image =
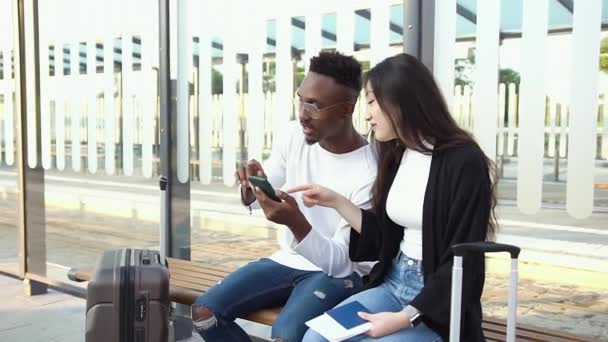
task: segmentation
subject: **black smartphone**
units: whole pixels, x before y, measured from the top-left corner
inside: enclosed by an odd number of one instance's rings
[[[271,199],[275,201],[279,202],[283,201],[278,197],[276,196],[275,191],[271,184],[270,184],[266,178],[258,176],[252,176],[248,177],[249,182],[254,186],[258,187]]]

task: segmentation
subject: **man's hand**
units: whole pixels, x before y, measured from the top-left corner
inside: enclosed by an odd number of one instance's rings
[[[410,319],[406,312],[403,311],[399,312],[383,312],[375,314],[363,313],[365,312],[359,312],[359,316],[363,319],[372,323],[372,327],[367,333],[368,336],[377,338],[392,334],[400,330],[410,327]]]
[[[265,177],[265,174],[261,164],[257,160],[252,159],[245,164],[240,166],[237,173],[238,181],[241,186],[241,195],[242,201],[244,205],[250,205],[255,199],[254,195],[248,180],[249,176],[258,176]]]
[[[276,194],[282,201],[278,202],[271,199],[260,189],[255,186],[253,192],[259,203],[267,219],[273,222],[287,226],[292,232],[297,241],[303,240],[310,231],[311,227],[310,225],[299,208],[297,203],[294,198],[284,192],[276,190]]]

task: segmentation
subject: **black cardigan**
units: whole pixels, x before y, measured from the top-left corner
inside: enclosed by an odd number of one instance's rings
[[[423,313],[423,321],[447,342],[449,333],[451,285],[453,255],[449,247],[457,243],[485,241],[491,210],[490,206],[491,186],[489,172],[483,153],[477,145],[469,144],[434,151],[423,206],[422,232],[424,287],[410,304]],[[395,256],[399,253],[404,228],[391,221],[384,211],[380,217],[369,211],[363,209],[361,234],[351,228],[349,254],[353,261],[378,261],[367,278],[366,288],[378,286],[383,282]],[[463,279],[461,340],[466,341],[484,341],[481,325],[482,314],[481,301],[485,272],[484,258],[479,255],[468,255],[463,259]],[[384,197],[385,201],[397,171],[397,167],[391,173]]]

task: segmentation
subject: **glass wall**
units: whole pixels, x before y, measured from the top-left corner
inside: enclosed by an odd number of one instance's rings
[[[190,189],[190,219],[191,257],[193,261],[219,265],[234,269],[252,260],[272,254],[278,247],[276,240],[281,228],[267,221],[260,211],[251,213],[241,205],[235,182],[236,165],[245,162],[250,158],[262,160],[268,156],[272,140],[272,124],[276,94],[276,62],[275,55],[281,47],[279,41],[286,34],[289,39],[300,42],[293,51],[301,51],[304,43],[303,30],[304,18],[293,17],[293,25],[285,34],[282,22],[271,18],[245,16],[245,9],[232,14],[252,27],[250,37],[238,36],[236,28],[231,26],[234,21],[224,21],[213,14],[224,12],[223,4],[188,1],[187,6],[187,24],[178,28],[186,31],[187,53],[185,57],[178,52],[178,63],[187,62],[188,92],[189,101],[187,109],[189,141],[188,145],[190,172],[186,178]],[[298,72],[295,60],[292,69],[303,75],[303,65]],[[253,125],[257,125],[254,134],[250,129]],[[178,143],[177,149],[187,147]]]
[[[14,43],[13,8],[14,1],[0,0],[0,7],[0,270],[15,273],[19,272],[17,259],[18,251],[18,241],[17,190],[17,177],[15,160],[16,156],[15,149],[15,112]]]
[[[597,111],[585,113],[596,120],[596,131],[584,132],[593,135],[596,146],[591,163],[584,162],[593,178],[593,190],[586,197],[568,193],[569,182],[581,181],[580,176],[568,177],[584,153],[568,148],[574,127],[571,113],[572,91],[577,85],[573,69],[575,32],[571,31],[574,24],[573,2],[549,0],[545,8],[534,8],[530,2],[519,0],[502,0],[498,9],[499,16],[498,67],[498,109],[496,145],[496,160],[499,173],[498,202],[497,212],[500,225],[498,241],[518,245],[523,249],[520,257],[519,320],[525,323],[600,338],[606,338],[599,321],[607,317],[604,309],[606,302],[599,294],[605,291],[608,277],[607,254],[602,251],[608,242],[605,229],[608,218],[606,159],[608,155],[608,140],[605,132],[607,87],[604,57],[600,57],[597,73]],[[473,131],[480,115],[487,115],[477,105],[475,95],[480,78],[477,72],[480,58],[479,34],[483,16],[492,14],[479,1],[458,0],[456,23],[456,83],[454,114],[463,126]],[[508,259],[492,256],[488,258],[489,271],[484,294],[484,315],[503,318],[506,314],[504,303],[507,293]],[[567,209],[574,202],[591,203],[591,215],[575,215]],[[607,2],[603,0],[602,28],[607,21]],[[540,118],[533,130],[534,143],[530,143],[532,118]],[[526,34],[536,36],[533,47],[525,39]],[[601,45],[605,45],[606,31],[599,32]],[[533,161],[525,154],[531,149],[536,151]],[[584,320],[577,313],[580,309],[588,316]],[[523,141],[527,133],[528,145]],[[522,86],[526,82],[534,86]],[[535,179],[530,184],[531,174]]]
[[[297,111],[294,107],[295,91],[304,77],[309,59],[322,50],[335,50],[354,55],[369,69],[371,49],[370,34],[372,25],[386,36],[386,46],[377,46],[386,53],[401,51],[403,35],[403,6],[399,4],[382,4],[377,21],[373,21],[372,9],[356,7],[354,3],[344,8],[321,6],[314,10],[280,6],[272,10],[243,6],[232,12],[233,19],[226,21],[217,18],[214,14],[225,10],[222,3],[200,3],[193,1],[187,3],[189,14],[186,27],[187,56],[177,58],[188,63],[188,97],[190,174],[191,250],[193,260],[235,268],[251,260],[270,255],[279,248],[278,239],[285,228],[267,221],[260,210],[251,212],[241,205],[235,178],[236,167],[252,159],[264,161],[270,153],[275,133],[289,121],[297,118]],[[362,134],[366,132],[364,99],[360,99],[353,118],[355,124]],[[250,28],[247,35],[242,35],[239,28],[246,24]]]
[[[137,1],[101,1],[84,3],[80,1],[39,1],[41,117],[40,121],[42,157],[41,163],[44,170],[45,238],[47,274],[49,278],[65,281],[65,271],[70,267],[91,266],[104,250],[128,247],[158,248],[160,207],[157,178],[159,174],[158,137],[158,13],[157,2]]]

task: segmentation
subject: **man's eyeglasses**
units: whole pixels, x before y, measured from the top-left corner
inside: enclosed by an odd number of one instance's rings
[[[347,101],[341,102],[319,109],[316,104],[310,103],[305,102],[298,98],[299,110],[300,112],[305,114],[312,119],[316,120],[322,118],[322,112],[326,111],[337,106],[347,104],[353,104],[352,101]]]

